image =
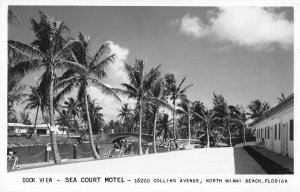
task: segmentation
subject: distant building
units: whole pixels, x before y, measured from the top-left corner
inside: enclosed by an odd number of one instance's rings
[[[34,125],[27,125],[19,123],[8,123],[8,135],[11,136],[20,136],[25,135],[31,133],[34,128]],[[36,128],[34,132],[35,135],[48,135],[50,132],[48,126],[50,125],[44,124],[38,124],[40,125],[36,125]],[[56,133],[58,134],[62,134],[63,132],[57,128],[59,127],[57,126],[56,126]]]
[[[266,112],[258,119],[251,123],[250,126],[256,130],[255,134],[257,143],[261,143],[264,138],[264,147],[267,149],[275,152],[289,157],[294,159],[294,95],[292,94],[284,100]]]

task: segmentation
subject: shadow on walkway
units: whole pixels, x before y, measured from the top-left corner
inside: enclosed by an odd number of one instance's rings
[[[267,174],[263,168],[247,153],[244,148],[240,147],[233,147],[234,165],[235,170],[235,174]]]
[[[271,174],[294,174],[289,169],[285,168],[278,163],[274,160],[271,158],[276,158],[278,159],[279,157],[273,155],[273,156],[269,154],[269,156],[258,151],[258,150],[259,149],[252,146],[246,146],[244,148],[252,158],[256,160],[265,171],[266,173]],[[292,159],[291,161],[293,162]],[[267,153],[266,151],[265,153]],[[282,156],[281,158],[283,158]]]

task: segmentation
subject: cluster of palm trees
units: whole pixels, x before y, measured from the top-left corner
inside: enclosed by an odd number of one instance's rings
[[[142,154],[142,142],[141,133],[153,133],[153,144],[155,153],[157,136],[165,140],[169,138],[177,139],[182,137],[187,138],[189,146],[192,137],[198,137],[208,147],[213,146],[228,138],[231,146],[231,137],[239,131],[245,133],[247,117],[255,119],[270,107],[267,103],[262,103],[258,100],[251,102],[248,107],[251,115],[247,115],[241,106],[229,106],[223,96],[214,94],[213,103],[213,109],[208,109],[201,101],[190,101],[185,93],[193,84],[184,85],[186,78],[184,78],[178,83],[174,75],[170,73],[162,75],[159,65],[145,72],[145,60],[136,59],[134,64],[129,64],[124,61],[124,69],[128,77],[128,83],[122,83],[122,89],[112,88],[101,82],[107,76],[106,69],[110,64],[114,63],[117,56],[113,54],[108,55],[107,51],[110,46],[109,42],[102,44],[93,56],[90,52],[90,41],[88,36],[80,33],[76,39],[68,36],[70,30],[64,22],[58,21],[44,13],[40,12],[40,20],[31,19],[32,28],[35,38],[30,45],[10,40],[8,42],[8,73],[9,80],[8,101],[9,121],[13,119],[13,106],[17,104],[24,95],[27,99],[23,102],[27,103],[26,109],[36,109],[35,125],[40,109],[45,122],[49,124],[51,142],[55,163],[61,162],[57,147],[55,124],[67,129],[83,134],[88,132],[92,153],[95,159],[100,158],[95,148],[93,134],[101,127],[111,126],[118,131],[139,133],[139,154]],[[87,92],[87,87],[92,85],[104,93],[121,102],[120,95],[136,100],[136,105],[132,109],[128,104],[124,104],[119,111],[119,123],[110,122],[108,126],[104,124],[101,108],[96,101],[91,99]],[[19,84],[23,77],[35,71],[42,71],[43,75],[39,79],[36,87],[30,86],[31,94],[22,94],[24,87]],[[73,91],[77,91],[77,98],[66,97]],[[86,128],[80,129],[81,125]],[[11,18],[16,18],[12,14]]]

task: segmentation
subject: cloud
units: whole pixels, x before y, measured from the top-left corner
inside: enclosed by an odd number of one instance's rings
[[[115,88],[119,88],[121,87],[121,83],[125,83],[129,80],[127,80],[127,76],[124,70],[124,61],[126,60],[129,53],[129,49],[122,47],[121,46],[110,41],[108,41],[109,45],[110,53],[109,51],[108,55],[114,54],[116,55],[116,59],[114,64],[109,65],[106,71],[108,78],[105,79],[105,82],[109,84],[111,86]]]
[[[293,43],[293,22],[286,19],[286,15],[278,9],[257,7],[221,7],[216,11],[211,10],[207,11],[208,23],[204,25],[202,21],[199,17],[187,14],[183,17],[174,25],[179,26],[179,32],[188,36],[198,38],[206,37],[216,42],[225,42],[233,44],[233,45],[249,47],[259,50],[264,49],[268,50],[275,45],[279,46],[282,48],[286,49],[290,48]]]
[[[114,120],[116,120],[117,119],[118,111],[124,103],[128,103],[131,108],[133,108],[135,105],[136,101],[132,99],[128,99],[127,97],[121,96],[120,95],[121,102],[110,96],[104,94],[97,88],[93,86],[89,86],[87,89],[88,94],[90,95],[92,99],[96,99],[96,103],[97,103],[104,109],[100,112],[103,113],[103,117],[105,121],[106,122],[107,122],[113,119]]]
[[[180,33],[185,34],[185,35],[197,38],[199,38],[203,36],[207,33],[207,29],[204,25],[200,18],[199,18],[195,16],[191,16],[188,14],[187,14],[180,20],[182,21],[177,22],[180,26]],[[174,24],[175,26],[175,23]]]

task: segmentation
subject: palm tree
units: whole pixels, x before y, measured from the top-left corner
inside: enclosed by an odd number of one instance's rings
[[[90,100],[90,98],[88,94],[88,98],[89,112],[92,129],[92,132],[96,134],[99,132],[99,128],[102,127],[102,126],[104,122],[103,118],[103,114],[100,112],[102,109],[102,107],[96,104],[96,100]],[[88,121],[86,112],[84,106],[82,109],[81,115],[81,119],[82,117],[83,122],[87,122]]]
[[[157,136],[161,136],[161,135],[163,136],[163,140],[165,141],[172,136],[172,131],[171,133],[170,127],[172,123],[173,120],[171,119],[170,121],[169,116],[168,114],[163,114],[158,117],[157,127],[158,129]]]
[[[124,129],[123,131],[127,130],[128,131],[130,130],[128,129],[127,129],[129,125],[130,120],[133,115],[132,113],[132,109],[128,106],[128,103],[125,103],[119,110],[118,118],[120,118],[120,121],[123,122]]]
[[[37,118],[38,116],[39,109],[42,105],[42,110],[43,112],[42,99],[43,97],[40,91],[39,87],[36,87],[30,86],[31,93],[29,94],[25,94],[28,98],[22,102],[28,102],[28,103],[25,107],[25,109],[32,109],[36,108],[36,114],[35,118],[34,127],[32,131],[29,135],[28,138],[31,138],[33,134],[36,129]]]
[[[154,84],[151,88],[150,95],[155,98],[165,102],[167,104],[166,91],[165,87],[163,83],[163,79],[159,79],[158,81],[154,83]],[[160,103],[154,102],[155,103],[151,103],[152,107],[153,119],[153,143],[154,153],[157,153],[156,146],[156,130],[158,114],[160,109],[160,107],[166,107],[171,110],[172,110],[172,107],[169,105],[165,105],[161,106]]]
[[[95,145],[94,145],[92,129],[88,100],[87,88],[90,82],[92,84],[105,94],[111,96],[120,101],[120,98],[116,94],[113,89],[98,80],[108,77],[105,70],[109,64],[114,62],[115,56],[114,54],[102,59],[102,57],[105,53],[105,52],[109,47],[110,43],[108,42],[101,46],[94,56],[90,58],[88,53],[89,49],[89,37],[81,33],[79,35],[79,46],[74,48],[72,51],[74,52],[72,59],[73,59],[72,63],[80,64],[81,68],[75,68],[65,72],[64,77],[55,87],[55,89],[62,89],[57,98],[59,98],[63,95],[72,91],[74,87],[79,87],[78,92],[78,100],[84,103],[84,107],[87,118],[87,124],[89,136],[90,143],[92,152],[95,159],[100,159],[100,157],[96,151]],[[82,67],[85,70],[81,70]]]
[[[70,113],[66,110],[63,110],[59,112],[59,117],[57,118],[56,119],[57,124],[61,127],[62,127],[63,131],[65,131],[65,129],[68,135],[69,138],[69,130],[72,129],[72,128],[74,124],[72,121],[72,118]]]
[[[187,147],[191,146],[190,145],[191,139],[191,126],[190,122],[192,117],[192,110],[193,112],[192,106],[192,102],[190,100],[189,101],[185,95],[184,95],[181,100],[181,101],[182,102],[177,105],[182,109],[177,109],[177,113],[182,115],[187,119],[188,129],[188,142]]]
[[[242,106],[238,106],[234,107],[232,106],[231,110],[231,114],[234,125],[235,123],[236,128],[241,127],[243,131],[243,137],[244,147],[246,144],[246,122],[248,119],[246,115],[246,113]]]
[[[176,82],[176,80],[174,74],[169,73],[165,75],[165,79],[167,90],[173,105],[173,133],[174,141],[176,141],[176,122],[175,120],[176,106],[175,104],[177,99],[181,97],[186,91],[189,88],[193,86],[193,84],[190,84],[186,86],[183,88],[182,87],[183,84],[186,79],[186,77],[184,77],[177,87]]]
[[[133,98],[137,100],[137,105],[139,112],[139,154],[143,154],[141,140],[142,128],[143,106],[145,102],[154,103],[158,103],[163,106],[168,106],[166,105],[168,104],[161,100],[154,97],[150,94],[151,90],[151,88],[156,81],[160,76],[159,66],[155,68],[153,68],[147,73],[144,72],[145,63],[144,60],[138,59],[136,59],[134,65],[130,65],[126,63],[125,64],[125,70],[128,76],[129,80],[129,84],[125,83],[121,85],[126,89],[124,90],[119,90],[119,92],[124,94],[128,96],[129,98]]]
[[[215,112],[215,116],[217,119],[218,123],[220,126],[224,126],[227,129],[229,137],[229,146],[232,147],[232,142],[231,123],[232,119],[231,118],[231,111],[233,107],[234,106],[229,106],[222,95],[216,95],[214,92],[213,105],[214,103],[213,109]]]
[[[247,107],[250,111],[251,112],[246,114],[249,115],[250,119],[254,120],[258,119],[261,115],[270,109],[270,105],[266,102],[261,102],[261,101],[257,99],[252,101],[251,101],[249,105]]]
[[[78,133],[79,133],[79,126],[77,120],[76,122],[76,117],[79,117],[80,109],[80,102],[71,97],[68,97],[68,101],[65,101],[64,104],[64,108],[66,108],[68,112],[68,113],[72,114],[73,118],[73,123],[74,121],[73,125]]]
[[[28,60],[20,62],[13,67],[12,74],[23,76],[30,72],[35,71],[43,67],[45,70],[42,76],[40,85],[43,95],[48,95],[49,99],[50,134],[51,142],[53,151],[54,161],[57,164],[62,162],[58,152],[56,137],[54,126],[54,117],[53,98],[54,94],[53,87],[56,80],[56,69],[64,67],[84,70],[82,66],[69,60],[72,55],[70,49],[80,45],[80,42],[72,40],[68,42],[64,39],[64,35],[69,29],[62,21],[56,21],[52,18],[41,12],[40,12],[40,20],[38,23],[35,19],[31,19],[32,28],[35,34],[36,39],[35,39],[30,46],[22,43],[10,40],[8,44],[11,50],[15,50],[16,52],[20,52],[28,58]]]
[[[200,130],[202,126],[203,127],[205,128],[204,134],[200,135],[200,140],[205,134],[206,136],[206,147],[209,148],[210,146],[210,138],[211,128],[214,120],[214,116],[215,114],[213,110],[206,110],[203,104],[199,102],[195,102],[194,105],[194,112],[193,114],[195,119],[198,119],[200,127]]]

